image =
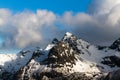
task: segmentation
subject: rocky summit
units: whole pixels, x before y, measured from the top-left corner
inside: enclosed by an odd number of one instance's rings
[[[39,47],[24,49],[17,54],[0,54],[0,80],[120,80],[120,49],[119,47],[120,43],[119,39],[114,42],[109,46],[97,46],[78,38],[72,34],[68,32],[63,36],[64,37],[60,40],[54,38],[52,42],[44,49],[39,48]]]

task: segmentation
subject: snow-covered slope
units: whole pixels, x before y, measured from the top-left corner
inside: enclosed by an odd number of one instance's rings
[[[41,80],[44,78],[54,79],[56,80],[56,78],[61,77],[68,75],[79,75],[80,78],[82,73],[89,77],[93,80],[97,79],[104,74],[115,70],[120,69],[120,53],[118,49],[116,48],[120,46],[117,46],[114,50],[111,46],[115,44],[114,42],[110,47],[95,46],[81,39],[76,38],[75,36],[68,32],[67,32],[64,37],[60,41],[56,39],[53,39],[52,43],[47,46],[46,49],[40,49],[39,47],[35,48],[22,50],[20,53],[16,54],[0,54],[0,75],[6,74],[4,75],[6,76],[7,75],[8,79],[9,80],[10,78],[13,79],[13,78],[16,80]],[[2,76],[0,76],[1,80],[5,78]],[[8,76],[8,74],[13,76]],[[76,74],[76,73],[80,73],[81,74]],[[7,80],[6,77],[5,80]],[[84,79],[87,80],[89,79]]]

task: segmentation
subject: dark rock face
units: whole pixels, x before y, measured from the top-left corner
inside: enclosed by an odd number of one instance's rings
[[[54,38],[52,42],[54,44],[56,44],[60,41],[58,39]]]
[[[7,80],[13,80],[13,73],[7,72],[6,71],[4,72],[0,75],[0,79]]]
[[[69,46],[73,48],[74,51],[75,49],[78,53],[82,53],[81,52],[77,47],[77,40],[76,36],[72,35],[70,37],[66,38],[67,34],[65,34],[65,35],[61,41],[63,41],[65,43],[69,43]]]
[[[88,76],[84,73],[82,73],[76,72],[65,75],[61,73],[53,71],[54,72],[46,72],[39,74],[42,76],[38,77],[40,78],[35,80],[40,80],[38,79],[43,80],[103,80],[106,78],[102,75],[98,77],[98,75]]]
[[[118,39],[114,42],[113,43],[109,48],[112,49],[120,51],[120,38]]]
[[[116,67],[114,66],[120,67],[120,58],[114,55],[112,56],[110,56],[104,57],[102,62],[101,63],[105,64],[112,67]]]
[[[102,50],[108,47],[106,46],[97,46],[98,48],[98,50]]]
[[[80,51],[77,47],[77,40],[75,36],[73,35],[72,35],[68,37],[67,37],[66,33],[65,35],[61,41],[59,41],[56,39],[54,39],[55,43],[57,40],[57,43],[50,51],[48,55],[48,58],[44,61],[48,64],[52,64],[52,67],[55,67],[53,68],[58,67],[63,67],[65,65],[71,67],[74,65],[75,65],[75,61],[78,59],[74,56],[79,53],[80,53]],[[66,63],[71,63],[68,65],[66,65]]]
[[[53,47],[50,51],[48,55],[48,60],[47,58],[48,64],[55,64],[56,68],[57,67],[59,66],[60,68],[60,65],[59,64],[65,65],[63,64],[67,63],[71,63],[72,64],[68,66],[73,66],[71,65],[75,64],[75,60],[77,60],[75,56],[75,55],[77,52],[72,49],[73,48],[69,46],[69,43],[67,43],[60,41],[62,42],[59,42],[57,46]]]
[[[26,64],[27,65],[21,68],[19,71],[18,71],[14,74],[13,79],[15,79],[15,80],[37,80],[37,79],[34,79],[35,74],[37,78],[37,74],[36,73],[33,73],[30,71],[36,68],[36,66],[40,65],[41,62],[39,60],[36,60],[36,58],[40,58],[43,55],[44,55],[43,52],[39,50],[37,50],[33,52],[33,54],[29,61],[27,62],[27,64]],[[36,63],[31,63],[32,62],[32,60],[36,60],[37,62]],[[38,80],[39,80],[39,79]]]
[[[93,80],[93,78],[91,77],[89,77],[82,73],[73,73],[66,77],[67,79],[65,80]]]
[[[66,75],[65,75],[61,73],[57,72],[53,71],[55,72],[42,73],[40,74],[41,76],[40,75],[40,80],[93,80],[93,77],[89,77],[87,76],[83,73],[73,73]],[[38,80],[37,78],[36,80]]]
[[[105,80],[120,80],[120,69],[109,73],[106,77]]]

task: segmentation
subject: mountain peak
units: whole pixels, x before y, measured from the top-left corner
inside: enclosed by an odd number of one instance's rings
[[[113,44],[108,48],[120,51],[120,38],[115,41],[114,40]]]
[[[76,38],[72,33],[68,32],[66,32],[62,40],[63,41],[65,42],[71,40],[76,40]]]
[[[68,32],[66,32],[64,36],[64,39],[68,39],[72,37],[73,36],[74,36],[72,33]]]
[[[69,32],[65,32],[67,33],[65,34],[67,37],[71,37],[73,34]]]
[[[63,80],[63,79],[70,80],[80,80],[78,79],[85,80],[102,80],[98,78],[103,78],[107,75],[104,76],[103,74],[106,73],[119,69],[120,69],[120,55],[117,48],[119,47],[120,43],[120,39],[116,40],[112,45],[110,49],[108,49],[108,47],[105,49],[98,49],[98,46],[92,45],[90,43],[78,38],[69,32],[68,33],[67,31],[62,40],[59,40],[55,38],[53,40],[45,49],[35,48],[25,49],[19,53],[17,54],[0,54],[0,80],[14,80],[12,79],[19,80]],[[72,77],[72,79],[68,79],[71,77]],[[48,78],[49,79],[44,79],[44,78]],[[67,75],[67,78],[63,78],[66,77]],[[110,75],[111,77],[111,72]],[[104,79],[107,80],[109,79]]]

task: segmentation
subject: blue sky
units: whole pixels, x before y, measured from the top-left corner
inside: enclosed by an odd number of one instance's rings
[[[28,10],[35,11],[38,9],[46,9],[58,14],[61,14],[65,12],[65,11],[80,12],[86,12],[88,6],[90,2],[90,0],[11,0],[13,1],[7,0],[0,0],[0,8],[7,8],[13,11],[14,12],[19,12],[24,10]]]

